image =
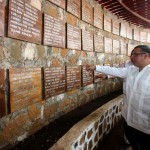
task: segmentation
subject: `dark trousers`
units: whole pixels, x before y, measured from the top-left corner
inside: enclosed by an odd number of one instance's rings
[[[133,150],[146,150],[150,149],[150,134],[146,134],[140,131],[135,129],[130,126],[127,125],[125,121],[125,132],[127,139],[128,139]]]

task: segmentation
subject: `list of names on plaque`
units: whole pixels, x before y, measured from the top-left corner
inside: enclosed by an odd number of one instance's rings
[[[24,1],[26,0],[10,0],[9,7],[9,14],[8,31],[8,36],[14,38],[23,40],[31,42],[40,44],[41,43],[42,21],[42,14],[40,11],[29,4]]]
[[[103,13],[98,6],[94,8],[94,26],[95,26],[100,29],[104,28],[103,27]]]
[[[125,24],[123,23],[121,23],[120,32],[120,36],[125,37],[126,37],[127,33],[127,28]]]
[[[5,17],[5,1],[4,0],[0,0],[0,36],[4,36],[4,31]]]
[[[6,114],[5,98],[5,73],[3,69],[0,69],[0,118]]]
[[[90,24],[93,24],[93,9],[92,5],[91,5],[89,0],[82,0],[82,20]]]
[[[104,45],[105,53],[112,53],[112,39],[110,38],[105,37],[104,40]]]
[[[93,71],[88,71],[86,70],[86,66],[82,66],[82,86],[86,86],[92,84],[93,84]]]
[[[44,45],[46,45],[58,47],[65,48],[66,39],[65,36],[66,38],[65,33],[66,33],[65,30],[65,22],[64,22],[49,15],[45,14],[44,17]]]
[[[78,28],[69,24],[67,24],[67,48],[81,50],[81,29]]]
[[[127,26],[127,38],[132,39],[133,33],[133,31],[131,27],[129,26]]]
[[[104,44],[103,36],[94,34],[94,50],[98,52],[103,52]]]
[[[127,44],[123,41],[120,42],[121,46],[121,55],[127,55]]]
[[[89,51],[93,51],[93,33],[90,33],[92,32],[82,30],[82,46],[83,50]]]
[[[80,7],[81,7],[80,2],[79,0],[68,0],[67,3],[67,11],[79,18],[80,18],[80,13],[81,15],[80,10],[81,10]]]
[[[110,32],[111,32],[111,20],[110,16],[104,15],[104,30]]]
[[[79,88],[81,85],[81,66],[68,66],[66,67],[67,81],[67,91],[69,91]]]
[[[119,31],[120,23],[118,21],[114,20],[113,19],[113,24],[112,33],[118,35],[119,35]]]
[[[120,49],[120,42],[117,40],[113,40],[113,53],[115,54],[119,54],[120,52],[119,53]]]
[[[19,109],[24,108],[38,101],[41,101],[42,99],[42,90],[41,73],[41,68],[11,68],[13,69],[9,69],[10,88],[10,100],[11,112],[15,111]]]
[[[44,68],[44,73],[45,89],[45,97],[46,99],[52,96],[57,95],[61,93],[64,93],[65,92],[66,82],[65,71],[65,67],[54,67],[50,68]]]
[[[65,9],[66,4],[66,0],[49,0],[49,1],[62,8]]]

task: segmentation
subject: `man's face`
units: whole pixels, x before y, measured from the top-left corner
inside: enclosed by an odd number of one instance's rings
[[[142,67],[144,62],[145,57],[145,53],[140,50],[142,49],[138,48],[136,48],[132,51],[131,56],[131,60],[134,65],[138,67]]]

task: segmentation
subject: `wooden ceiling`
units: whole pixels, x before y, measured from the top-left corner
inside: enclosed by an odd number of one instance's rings
[[[128,22],[132,24],[146,28],[150,28],[150,9],[149,11],[150,5],[150,0],[94,0],[96,1],[103,7],[104,7],[114,14],[118,16],[118,18],[120,18],[127,21]]]

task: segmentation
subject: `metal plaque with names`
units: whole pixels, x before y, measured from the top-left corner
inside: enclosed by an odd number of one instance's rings
[[[116,54],[120,54],[120,42],[117,40],[113,40],[113,53]]]
[[[58,47],[65,48],[66,41],[66,37],[65,22],[63,22],[63,21],[53,17],[47,14],[44,14],[44,45],[53,46]]]
[[[94,35],[94,51],[103,53],[104,45],[104,41],[103,36],[95,34]]]
[[[22,108],[24,108],[28,106],[33,104],[34,103],[42,100],[42,89],[41,72],[41,68],[11,68],[13,69],[9,69],[10,90],[10,102],[11,112],[13,112]]]
[[[0,0],[0,36],[4,36],[4,32],[5,18],[5,1],[4,0]]]
[[[81,29],[78,28],[69,24],[67,24],[67,48],[70,49],[74,49],[81,50]]]
[[[81,9],[81,4],[79,0],[67,0],[67,11],[79,18],[80,18],[81,11],[80,7]]]
[[[121,23],[120,30],[120,36],[125,37],[127,36],[127,26],[123,23]]]
[[[112,33],[118,35],[119,35],[119,30],[120,32],[119,28],[120,30],[120,22],[119,24],[118,20],[113,20],[112,23]]]
[[[82,30],[82,49],[88,51],[93,51],[93,33],[91,32]]]
[[[120,49],[121,47],[121,55],[127,55],[127,44],[123,41],[120,42],[121,46]]]
[[[81,66],[67,66],[66,69],[66,74],[67,78],[66,81],[67,79],[66,83],[67,83],[66,87],[67,91],[75,90],[76,89],[80,87],[81,87]]]
[[[60,94],[65,92],[66,84],[65,68],[66,67],[53,67],[49,68],[44,68],[44,79],[45,83],[44,81],[45,87],[45,97],[46,99],[53,96]]]
[[[93,7],[90,2],[89,0],[82,0],[82,20],[90,24],[93,24],[93,19],[94,21],[93,16]]]
[[[105,37],[104,40],[104,45],[105,53],[112,53],[113,52],[112,49],[113,51],[112,46],[112,39],[110,38]]]
[[[49,1],[58,6],[64,9],[65,9],[66,4],[66,0],[49,0]]]
[[[127,38],[132,39],[133,37],[133,29],[129,26],[127,26]]]
[[[104,15],[104,30],[110,32],[111,32],[111,20],[110,16],[106,15]]]
[[[10,0],[9,3],[9,13],[8,30],[8,36],[14,38],[26,41],[40,44],[42,39],[42,15],[41,11],[40,11],[36,8],[35,8],[31,5],[30,4],[25,2],[25,0]]]
[[[86,70],[86,66],[83,65],[82,68],[82,86],[86,86],[92,84],[93,84],[93,80],[94,72],[92,71],[88,71]]]
[[[100,29],[103,29],[103,13],[97,5],[95,8],[94,6],[94,26],[95,26]]]
[[[5,114],[6,116],[6,110],[5,95],[5,71],[2,69],[0,69],[0,118],[4,116]]]

